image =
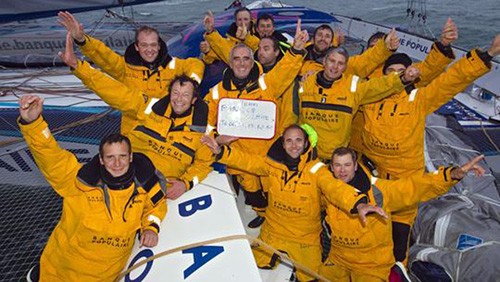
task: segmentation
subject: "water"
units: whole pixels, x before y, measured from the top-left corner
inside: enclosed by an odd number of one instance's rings
[[[429,29],[435,36],[439,37],[443,25],[450,16],[459,28],[459,38],[455,44],[468,49],[476,47],[487,48],[496,34],[500,32],[500,21],[498,0],[429,0],[424,6],[417,0],[413,0],[414,4],[415,15],[426,12],[426,26],[420,29]],[[373,22],[388,25],[400,25],[415,26],[419,24],[416,18],[412,22],[407,15],[408,2],[403,0],[380,0],[376,1],[362,0],[314,0],[306,2],[302,0],[287,0],[282,3],[297,6],[305,6],[327,12],[356,17]],[[207,9],[211,9],[215,14],[220,13],[230,4],[229,0],[202,1],[196,0],[168,0],[163,2],[144,5],[135,7],[135,19],[139,21],[152,21],[156,20],[169,21],[185,21],[190,22],[201,21]],[[248,0],[243,3],[252,3]]]

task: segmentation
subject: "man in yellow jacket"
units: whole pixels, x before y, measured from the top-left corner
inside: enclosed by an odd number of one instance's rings
[[[318,154],[321,159],[328,163],[334,149],[349,144],[352,120],[360,105],[371,103],[381,99],[397,91],[400,91],[419,76],[418,68],[408,68],[404,73],[392,72],[380,78],[364,81],[357,76],[344,74],[348,64],[349,56],[343,48],[335,48],[328,51],[324,60],[324,70],[307,77],[299,91],[300,108],[299,119],[301,123],[306,123],[312,126],[318,134]]]
[[[141,90],[132,89],[124,84],[91,67],[87,62],[77,60],[72,47],[72,41],[68,34],[65,52],[60,54],[62,60],[73,69],[73,73],[90,89],[98,95],[112,107],[121,111],[123,116],[127,116],[137,120],[137,124],[126,134],[132,141],[132,151],[146,154],[160,171],[167,177],[169,185],[166,196],[170,199],[176,199],[204,179],[212,169],[213,156],[207,148],[201,144],[200,137],[205,133],[207,125],[208,107],[198,96],[198,82],[186,76],[181,76],[174,78],[168,89],[169,95],[159,99],[153,98],[145,99]]]
[[[170,84],[174,77],[181,75],[185,75],[194,79],[200,83],[204,73],[204,63],[195,58],[182,59],[169,56],[166,43],[161,39],[157,30],[151,27],[143,26],[136,30],[135,43],[129,46],[123,56],[116,53],[102,42],[84,33],[83,27],[75,17],[68,12],[58,12],[59,22],[70,32],[73,39],[80,48],[82,53],[109,75],[132,89],[140,90],[146,97],[160,98],[167,95],[167,91]],[[125,134],[133,128],[135,121],[129,117],[122,117],[122,121],[121,132]]]
[[[391,269],[396,262],[393,255],[392,228],[391,220],[382,220],[377,216],[367,215],[367,222],[362,222],[355,216],[344,211],[334,204],[328,204],[327,209],[327,221],[331,229],[331,248],[327,260],[323,263],[320,273],[331,281],[388,281]],[[365,156],[357,161],[356,152],[346,147],[340,147],[333,152],[330,168],[336,178],[358,189],[360,193],[368,197],[369,202],[383,209],[390,219],[391,212],[403,209],[416,203],[429,200],[445,193],[471,170],[478,175],[484,175],[484,170],[476,164],[484,157],[480,155],[461,167],[441,167],[436,171],[424,175],[418,174],[397,180],[385,180],[374,177],[371,172],[374,168],[369,160]]]
[[[140,244],[151,248],[157,244],[161,221],[165,216],[167,210],[163,175],[157,171],[152,163],[144,154],[132,153],[129,139],[120,134],[113,134],[103,139],[99,147],[99,153],[88,163],[82,166],[72,153],[59,147],[47,124],[41,115],[43,104],[43,100],[36,96],[31,95],[20,98],[20,116],[18,123],[38,167],[54,190],[63,198],[63,207],[60,221],[53,231],[40,259],[40,281],[113,281],[125,266],[133,246],[137,232],[140,231]]]
[[[458,39],[458,31],[457,27],[449,17],[443,28],[440,40],[435,42],[432,46],[430,51],[424,60],[420,62],[412,63],[411,64],[420,70],[420,76],[418,80],[416,80],[415,86],[420,87],[424,87],[445,70],[445,68],[456,58],[450,45]],[[364,123],[363,111],[363,107],[362,105],[354,116],[352,124],[351,139],[349,147],[361,152],[362,148],[361,134]],[[374,44],[378,42],[384,35],[383,33],[377,32],[368,39],[368,49],[372,48]],[[370,79],[382,76],[384,75],[383,70],[384,62],[379,65],[373,72],[368,75]]]
[[[291,259],[317,273],[321,263],[320,230],[321,232],[320,216],[321,196],[324,195],[329,201],[348,213],[358,214],[363,220],[367,212],[376,212],[385,217],[381,209],[367,204],[366,195],[359,193],[352,187],[334,178],[328,170],[326,165],[317,159],[316,148],[312,146],[306,131],[299,126],[295,124],[285,129],[283,135],[273,143],[266,156],[250,154],[231,145],[221,147],[212,137],[204,136],[203,141],[217,156],[217,160],[228,165],[262,176],[267,176],[272,184],[268,186],[268,207],[265,213],[266,220],[260,230],[259,239],[276,249],[287,254]],[[258,244],[253,247],[253,251],[258,267],[265,268],[274,268],[278,262],[278,256]],[[302,269],[297,269],[297,275],[298,281],[309,281],[316,277]]]
[[[497,35],[488,51],[472,50],[424,87],[410,85],[402,91],[395,92],[390,96],[380,101],[364,106],[363,111],[364,126],[361,133],[362,150],[375,164],[379,173],[378,177],[385,179],[396,179],[424,173],[424,136],[426,116],[436,110],[477,79],[489,71],[491,59],[500,54],[500,35]],[[395,247],[394,253],[397,261],[404,261],[406,256],[409,232],[417,211],[416,206],[404,211],[400,211],[392,215]],[[411,63],[410,58],[404,54],[396,54],[389,58],[384,67],[384,73],[389,73],[395,71],[404,71]]]
[[[354,74],[364,78],[374,71],[378,65],[382,64],[399,46],[399,39],[394,28],[381,42],[377,42],[374,47],[369,49],[361,55],[352,56],[347,66],[346,72],[350,74]],[[326,55],[329,50],[340,46],[340,41],[336,37],[337,35],[329,25],[324,24],[317,27],[314,31],[312,41],[306,46],[307,54],[302,67],[299,73],[300,76],[308,76],[315,72],[322,70]]]
[[[300,68],[305,54],[304,47],[308,39],[307,31],[301,30],[299,18],[293,47],[289,49],[280,61],[268,73],[263,73],[262,66],[254,60],[253,52],[248,46],[241,44],[234,46],[229,53],[229,68],[225,71],[221,82],[213,87],[205,98],[209,108],[208,124],[216,129],[218,114],[218,105],[220,100],[224,98],[230,98],[275,101],[292,83]],[[236,177],[238,182],[246,192],[246,202],[251,205],[258,212],[262,213],[267,203],[262,193],[260,180],[258,176],[229,167],[228,173]],[[223,144],[234,142],[233,146],[256,155],[264,155],[273,140],[255,139],[239,139],[235,137],[220,135],[217,140]],[[216,37],[221,37],[218,33],[210,29],[208,24],[206,37],[209,42]]]

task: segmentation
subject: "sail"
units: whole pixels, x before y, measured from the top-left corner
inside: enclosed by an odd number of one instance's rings
[[[49,0],[44,0],[43,2],[34,0],[25,0],[21,1],[17,0],[3,0],[0,5],[0,23],[23,20],[35,19],[40,18],[56,16],[58,11],[65,10],[73,13],[124,6],[135,5],[153,2],[157,2],[162,0],[85,0],[81,1]]]

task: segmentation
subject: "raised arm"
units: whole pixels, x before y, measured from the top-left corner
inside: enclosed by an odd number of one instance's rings
[[[427,85],[434,79],[442,73],[446,68],[446,67],[456,58],[450,45],[458,39],[458,28],[449,17],[443,28],[440,41],[437,41],[433,44],[429,53],[423,61],[413,65],[420,69],[421,76],[416,84],[417,87],[422,87]]]
[[[500,35],[496,35],[490,47],[486,52],[476,49],[472,50],[465,56],[456,62],[445,72],[435,79],[427,86],[414,91],[413,97],[419,102],[423,103],[423,107],[427,114],[431,113],[451,99],[457,94],[462,91],[475,80],[488,72],[491,67],[491,59],[500,54]]]
[[[347,64],[347,68],[344,74],[353,74],[358,76],[362,78],[366,78],[385,62],[385,61],[399,46],[399,39],[394,28],[385,38],[384,40],[380,40],[376,43],[374,47],[370,48],[361,54],[350,57]]]
[[[409,177],[396,180],[385,180],[372,177],[371,181],[375,188],[373,188],[376,201],[380,205],[385,205],[390,211],[398,211],[412,206],[421,202],[426,201],[446,193],[451,187],[466,176],[469,172],[473,172],[476,177],[484,175],[485,170],[477,164],[484,158],[483,154],[474,158],[462,166],[452,167],[441,167],[436,171],[422,175],[416,174]]]
[[[91,90],[95,92],[100,97],[110,106],[119,110],[128,116],[137,117],[140,110],[144,102],[142,94],[130,89],[122,83],[106,75],[100,71],[91,67],[88,62],[77,60],[73,47],[73,42],[71,38],[70,32],[68,32],[66,38],[66,47],[64,52],[59,52],[59,56],[64,63],[73,69],[73,73]]]
[[[77,173],[81,166],[73,154],[61,148],[53,136],[47,124],[41,115],[43,106],[43,99],[34,95],[22,96],[19,102],[19,107],[20,117],[18,121],[19,126],[29,148],[39,169],[49,183],[60,196],[64,197],[78,194],[77,189],[70,189],[75,186],[70,182],[75,181]]]
[[[70,32],[72,37],[80,48],[83,54],[103,70],[103,71],[119,81],[123,81],[125,78],[125,72],[126,66],[125,59],[120,55],[107,46],[101,41],[85,34],[83,29],[83,25],[69,12],[58,12],[58,22]]]
[[[392,94],[401,92],[405,86],[409,84],[419,77],[419,70],[413,66],[409,66],[404,73],[400,74],[395,72],[384,76],[357,83],[356,89],[356,93],[358,97],[359,101],[361,105],[375,102]],[[351,83],[355,83],[354,81]]]
[[[259,80],[259,84],[262,89],[265,90],[269,97],[275,99],[281,96],[286,89],[292,84],[301,69],[305,54],[306,55],[305,46],[309,38],[307,31],[301,29],[301,19],[299,18],[297,22],[296,32],[294,38],[293,46],[287,51],[282,59],[267,73],[262,75]]]

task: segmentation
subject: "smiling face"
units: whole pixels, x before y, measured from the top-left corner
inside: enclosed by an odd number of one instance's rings
[[[346,183],[350,182],[354,178],[357,167],[357,162],[353,158],[351,154],[346,154],[344,155],[334,155],[332,160],[330,166],[335,178],[339,179]]]
[[[252,54],[252,50],[245,45],[241,44],[234,47],[231,53],[230,63],[230,67],[233,71],[235,76],[239,79],[246,79],[248,76],[254,64],[254,62]]]
[[[302,129],[291,127],[286,130],[283,134],[283,146],[287,154],[294,159],[299,157],[304,151],[307,144],[306,137]]]
[[[258,61],[264,66],[267,66],[272,65],[275,63],[280,51],[276,49],[275,48],[273,40],[269,38],[262,38],[259,43],[259,48],[257,52]]]
[[[235,19],[236,25],[240,27],[244,25],[248,28],[250,26],[251,16],[250,12],[249,12],[245,10],[241,10],[236,14]]]
[[[132,154],[128,145],[126,142],[122,141],[122,142],[107,143],[103,145],[102,149],[102,153],[100,153],[99,158],[100,162],[110,174],[114,177],[119,177],[125,174],[128,170],[132,161]]]
[[[326,51],[331,45],[333,41],[333,35],[332,31],[326,28],[322,29],[318,29],[315,34],[313,38],[313,42],[314,46],[313,47],[316,52],[321,53]]]
[[[181,83],[180,81],[175,81],[171,87],[170,96],[170,103],[173,111],[178,115],[185,113],[194,103],[196,101],[196,97],[194,97],[194,88],[193,84],[189,82],[185,82]]]
[[[159,36],[156,32],[148,31],[141,31],[137,36],[137,41],[135,44],[135,48],[143,60],[149,63],[154,62],[158,56],[160,48]]]
[[[333,51],[333,52],[329,53],[329,55],[324,58],[324,70],[323,75],[326,80],[332,81],[338,79],[342,74],[345,70],[347,66],[347,58],[343,55],[337,52]]]
[[[258,33],[261,38],[268,36],[271,36],[275,30],[273,21],[270,19],[262,19],[258,21],[258,23],[256,29]]]

